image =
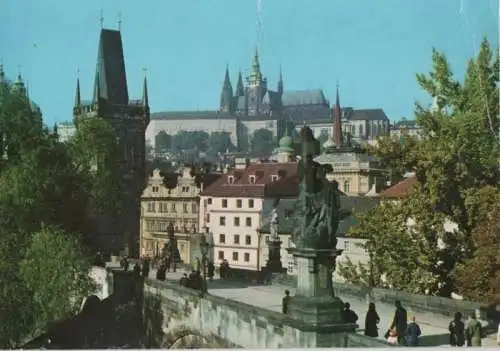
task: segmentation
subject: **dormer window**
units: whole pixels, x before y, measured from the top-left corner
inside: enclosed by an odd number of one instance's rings
[[[159,187],[158,186],[154,186],[153,185],[152,190],[153,193],[157,193],[159,191]]]
[[[227,175],[227,180],[228,184],[234,184],[234,177],[233,175],[229,175],[228,177]]]
[[[256,180],[256,176],[254,175],[250,175],[249,178],[249,183],[251,184],[255,184]]]
[[[274,182],[278,180],[279,179],[278,175],[271,175],[271,181]]]

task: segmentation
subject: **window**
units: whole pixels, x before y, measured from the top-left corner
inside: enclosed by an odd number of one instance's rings
[[[152,192],[155,193],[159,191],[159,187],[157,186],[153,186],[152,188]]]
[[[221,226],[225,226],[226,224],[226,218],[223,216],[222,215],[219,219],[219,225]]]
[[[210,223],[210,214],[206,214],[206,222],[209,223]]]
[[[219,234],[219,243],[225,244],[225,234]]]
[[[251,237],[250,235],[246,235],[245,238],[245,244],[247,245],[251,245]]]
[[[350,247],[350,243],[347,239],[345,242],[344,240],[344,250],[345,252],[349,252]]]
[[[238,208],[242,208],[242,201],[241,199],[237,199],[236,202],[236,207]]]
[[[224,258],[224,252],[222,251],[218,251],[218,258],[221,260],[225,259]]]
[[[228,200],[226,199],[222,199],[222,206],[223,208],[227,208],[228,204]]]
[[[253,208],[254,206],[254,201],[253,199],[249,199],[248,202],[248,206],[249,208]]]
[[[183,187],[182,188],[182,192],[189,192],[189,187],[187,186]]]
[[[274,182],[278,180],[278,175],[271,175],[271,181]]]
[[[249,262],[250,260],[250,255],[249,253],[245,253],[244,256],[244,260],[245,262]]]
[[[227,177],[228,184],[233,184],[234,182],[234,176],[231,175]]]
[[[153,202],[149,202],[148,205],[148,212],[155,212],[155,203]]]
[[[288,209],[285,209],[284,211],[284,215],[286,219],[287,219],[291,218],[292,214],[292,210]]]
[[[234,252],[233,251],[232,256],[233,261],[238,261],[238,252]]]
[[[176,205],[177,204],[173,203],[171,205],[171,212],[176,212]]]
[[[183,211],[184,213],[188,213],[188,204],[183,204]]]
[[[251,184],[255,184],[256,179],[255,175],[250,175],[249,178],[249,183]]]
[[[345,180],[343,186],[343,192],[345,193],[349,193],[350,191],[350,184],[349,180]]]
[[[234,244],[240,244],[240,235],[236,234],[236,236],[235,234],[233,238],[234,240]]]
[[[236,226],[240,226],[240,218],[238,217],[234,217],[233,220],[233,225]]]
[[[207,201],[207,202],[210,206],[212,203],[212,198],[208,198]]]
[[[252,222],[251,217],[246,217],[246,225],[247,227],[251,227],[252,226]]]
[[[192,207],[192,213],[197,213],[198,211],[198,207],[196,203],[193,203],[191,207]]]

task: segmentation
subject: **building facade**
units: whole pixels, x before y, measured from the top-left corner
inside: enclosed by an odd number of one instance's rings
[[[101,29],[95,76],[93,98],[89,101],[81,100],[79,79],[77,79],[73,118],[76,129],[90,119],[103,119],[109,122],[113,130],[114,135],[121,151],[115,164],[117,168],[121,170],[125,169],[123,176],[126,186],[127,192],[123,194],[123,199],[126,206],[125,212],[120,220],[116,220],[115,215],[110,213],[92,213],[97,230],[96,245],[102,251],[116,254],[123,250],[131,256],[137,256],[139,252],[140,202],[146,176],[145,167],[145,131],[148,124],[150,115],[146,77],[143,83],[143,95],[141,99],[129,99],[121,35],[120,31],[105,29]]]
[[[298,163],[263,163],[249,165],[243,169],[235,169],[229,170],[200,194],[200,204],[202,216],[200,216],[200,226],[206,226],[212,234],[214,239],[213,255],[215,260],[214,264],[218,267],[225,258],[233,268],[255,271],[260,269],[264,264],[260,249],[262,242],[262,236],[257,229],[261,227],[263,221],[267,221],[276,199],[296,198],[298,194]]]
[[[65,142],[71,139],[74,135],[76,131],[76,127],[74,123],[71,121],[67,121],[56,124],[57,130],[60,142]]]
[[[199,195],[205,184],[209,183],[213,175],[208,174],[204,177],[194,173],[192,168],[183,166],[177,174],[162,175],[159,170],[155,169],[150,177],[141,197],[140,246],[141,256],[155,257],[160,254],[163,247],[168,241],[167,228],[171,222],[173,225],[180,255],[183,262],[190,263],[192,258],[190,256],[191,251],[190,244],[192,234],[200,233],[199,218]]]
[[[384,183],[386,176],[384,170],[380,169],[376,158],[366,153],[361,146],[352,139],[350,132],[345,132],[342,122],[342,110],[340,105],[339,93],[337,89],[336,103],[332,113],[332,132],[329,139],[323,144],[324,153],[316,157],[315,161],[321,164],[330,164],[333,168],[333,172],[328,175],[329,180],[336,180],[339,185],[339,189],[347,195],[363,195],[368,193],[373,187],[380,188]]]

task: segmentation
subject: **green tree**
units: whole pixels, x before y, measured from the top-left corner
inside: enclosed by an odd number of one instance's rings
[[[258,156],[269,156],[273,150],[277,147],[277,143],[271,131],[266,129],[261,128],[261,129],[256,130],[253,134],[251,141],[251,149],[254,154]]]
[[[122,214],[126,205],[123,201],[124,195],[127,191],[127,185],[124,176],[126,169],[124,164],[119,161],[122,159],[120,146],[114,136],[111,124],[103,119],[95,118],[85,120],[80,122],[74,137],[71,141],[70,146],[77,172],[85,182],[86,190],[90,197],[90,202],[93,210],[99,213],[107,213],[117,215]]]
[[[33,297],[31,304],[31,312],[34,316],[34,329],[43,330],[48,325],[67,318],[78,311],[84,298],[94,292],[96,287],[89,275],[91,266],[87,253],[82,249],[83,245],[76,235],[68,233],[54,227],[48,227],[34,234],[20,267],[21,278]]]
[[[396,237],[393,230],[388,230],[384,224],[384,214],[377,212],[371,220],[366,218],[361,221],[360,228],[373,247],[375,254],[387,259],[381,269],[386,280],[399,289],[413,292],[417,291],[446,296],[457,289],[465,296],[481,296],[463,279],[469,279],[464,267],[478,266],[478,254],[484,250],[484,242],[477,239],[478,233],[485,233],[481,207],[486,206],[491,214],[495,212],[481,194],[488,189],[499,189],[500,177],[498,164],[500,157],[498,133],[495,129],[498,125],[498,57],[494,60],[487,40],[482,43],[479,55],[470,62],[463,85],[454,79],[448,62],[443,54],[436,51],[432,54],[433,69],[428,75],[418,74],[417,81],[435,100],[437,106],[428,108],[420,104],[416,105],[417,122],[423,129],[423,139],[415,144],[410,153],[402,156],[408,159],[400,163],[413,166],[418,180],[418,186],[409,198],[398,204],[405,219],[411,219],[414,223]],[[494,287],[485,284],[494,284],[496,278],[491,275],[491,270],[486,269],[482,274],[480,287],[491,292]],[[403,264],[418,272],[409,283],[399,272]],[[453,233],[448,233],[442,228],[447,220],[458,226]],[[346,275],[349,280],[353,270],[362,273],[360,269],[351,265]],[[395,254],[402,258],[390,265]],[[407,258],[419,263],[413,267]],[[391,155],[390,147],[386,154]]]
[[[231,133],[224,131],[220,132],[211,132],[209,140],[209,150],[212,155],[216,155],[219,153],[224,153],[227,151],[233,152],[236,149],[231,140]]]
[[[209,134],[203,131],[180,131],[172,137],[171,146],[172,149],[178,152],[185,152],[189,150],[206,151],[209,146]]]
[[[316,139],[319,141],[322,152],[324,149],[323,145],[324,145],[329,138],[329,137],[328,133],[321,132],[318,138]]]
[[[160,152],[162,151],[166,151],[170,149],[172,145],[172,136],[166,133],[166,131],[162,130],[155,136],[155,149]]]
[[[414,154],[419,141],[417,137],[413,135],[410,135],[407,129],[402,129],[399,136],[394,135],[390,136],[382,136],[377,139],[377,144],[373,146],[368,144],[367,148],[367,152],[377,157],[381,169],[387,170],[389,179],[393,185],[394,184],[402,180],[405,173],[409,172],[414,170],[416,161]]]

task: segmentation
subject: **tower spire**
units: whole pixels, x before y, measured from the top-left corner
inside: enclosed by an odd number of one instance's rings
[[[148,87],[147,89],[147,69],[145,68],[143,68],[144,73],[143,90],[143,95],[142,102],[145,107],[149,108]]]
[[[339,86],[337,82],[336,93],[336,101],[335,106],[333,110],[333,120],[334,126],[333,135],[333,139],[337,147],[343,146],[342,145],[342,136],[341,115],[341,111],[339,95]]]
[[[239,71],[235,95],[238,97],[244,96],[244,88],[242,76],[241,71]]]
[[[256,46],[255,49],[254,55],[252,59],[252,70],[249,77],[249,84],[252,85],[259,85],[262,81],[262,74],[260,70],[260,66],[258,49]]]
[[[233,97],[233,90],[230,79],[229,74],[229,69],[227,64],[226,66],[225,75],[222,89],[221,93],[220,104],[220,110],[223,112],[228,112],[231,110]]]
[[[277,88],[277,90],[279,94],[283,94],[283,90],[284,88],[283,84],[282,67],[280,63],[279,76],[279,78]]]
[[[100,82],[100,77],[99,70],[97,70],[96,73],[94,85],[94,89],[93,102],[95,104],[99,104],[100,99],[101,95]]]
[[[74,107],[79,107],[81,104],[80,84],[79,80],[79,76],[77,76],[76,88],[75,97]]]

